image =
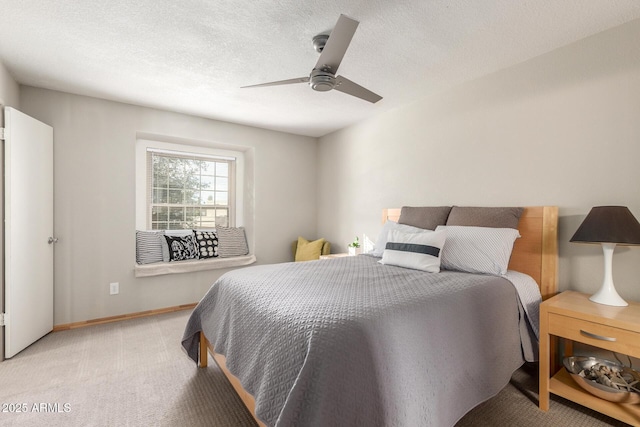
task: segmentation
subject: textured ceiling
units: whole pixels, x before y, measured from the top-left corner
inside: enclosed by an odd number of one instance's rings
[[[18,83],[186,113],[226,121],[318,137],[438,91],[518,63],[599,32],[640,17],[640,0],[357,0],[347,1],[253,0],[0,0],[0,58]],[[341,13],[361,22],[338,72],[384,97],[375,105],[336,91],[314,92],[306,84],[245,89],[239,86],[307,76],[318,59],[311,42],[313,35],[330,30]]]

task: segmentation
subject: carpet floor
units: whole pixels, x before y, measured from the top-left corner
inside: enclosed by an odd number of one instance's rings
[[[208,369],[198,369],[182,350],[179,342],[190,311],[184,311],[58,332],[49,334],[11,359],[0,363],[0,426],[163,426],[256,427],[253,420],[211,357]],[[510,383],[498,395],[475,408],[458,423],[455,427],[484,426],[622,426],[626,425],[557,397],[552,397],[550,409],[547,413],[539,411],[537,405],[537,372],[534,366],[526,365],[514,374]]]

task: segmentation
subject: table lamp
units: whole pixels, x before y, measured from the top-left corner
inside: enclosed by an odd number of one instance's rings
[[[628,306],[627,302],[620,297],[614,286],[612,274],[612,257],[616,245],[640,245],[640,224],[627,207],[619,206],[601,206],[593,207],[573,236],[570,242],[593,243],[600,243],[603,249],[604,257],[604,278],[601,288],[588,299],[596,303],[614,306]]]

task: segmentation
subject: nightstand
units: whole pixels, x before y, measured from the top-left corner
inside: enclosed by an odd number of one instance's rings
[[[588,295],[572,291],[566,291],[543,302],[540,306],[540,355],[539,408],[544,411],[549,410],[549,397],[552,393],[632,425],[640,425],[640,405],[613,403],[591,395],[576,384],[564,367],[556,372],[557,355],[551,351],[553,337],[558,337],[634,357],[640,357],[640,303],[629,302],[629,306],[623,307],[608,306],[591,302]],[[567,357],[572,350],[572,345],[566,345]]]
[[[350,256],[348,253],[338,253],[336,254],[322,255],[321,254],[320,259],[324,260],[325,259],[330,259],[343,257]]]

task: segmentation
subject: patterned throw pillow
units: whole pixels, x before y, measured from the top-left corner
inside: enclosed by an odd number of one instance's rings
[[[197,243],[193,234],[185,236],[173,236],[165,235],[165,236],[169,251],[169,261],[177,261],[193,259],[197,259],[199,258],[198,254]]]
[[[218,238],[215,231],[198,230],[194,230],[194,232],[199,252],[199,258],[202,259],[209,258],[218,257]]]

